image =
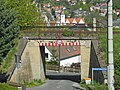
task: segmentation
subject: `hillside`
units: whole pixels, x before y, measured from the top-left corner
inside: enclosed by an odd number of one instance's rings
[[[120,47],[119,49],[120,45],[120,35],[118,34],[114,34],[113,38],[114,46],[113,45],[114,49],[114,60],[115,74],[115,86],[116,90],[119,90],[120,88],[120,80],[119,82],[120,75],[120,71],[119,73],[120,69],[120,61],[119,63],[120,57]],[[107,37],[105,35],[101,35],[101,50],[104,54],[104,57],[103,57],[106,61],[107,64]],[[120,27],[119,29],[114,29],[114,31],[120,31]]]

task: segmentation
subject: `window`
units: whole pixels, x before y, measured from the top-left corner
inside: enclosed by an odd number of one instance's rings
[[[70,54],[70,49],[66,48],[66,49]]]
[[[48,58],[48,53],[45,53],[45,58]]]

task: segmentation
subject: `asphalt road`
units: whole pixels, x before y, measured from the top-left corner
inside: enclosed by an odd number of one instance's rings
[[[80,85],[78,83],[68,80],[47,80],[45,84],[42,85],[37,87],[28,88],[25,90],[73,90],[73,89],[72,85],[76,83],[76,84]]]
[[[28,88],[25,90],[74,90],[72,86],[74,85],[74,84],[79,86],[80,76],[80,74],[78,73],[72,73],[66,72],[60,73],[52,71],[48,72],[50,71],[46,72],[46,77],[50,80],[46,80],[45,84],[42,85],[37,87]]]

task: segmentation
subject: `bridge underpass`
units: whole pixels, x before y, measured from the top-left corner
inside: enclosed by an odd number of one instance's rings
[[[24,39],[22,40],[27,42],[21,54],[21,61],[20,61],[21,63],[20,68],[17,70],[16,68],[11,78],[11,81],[16,82],[17,82],[17,78],[19,78],[19,81],[28,80],[39,79],[43,79],[41,80],[45,79],[45,58],[44,54],[45,56],[44,47],[45,45],[55,45],[55,43],[49,44],[48,43],[50,42],[45,42],[45,39],[44,41],[44,45],[42,41],[41,43],[41,40],[36,40]],[[65,42],[64,45],[78,45],[81,51],[81,75],[81,79],[88,77],[89,77],[89,70],[90,54],[90,48],[91,42],[90,40],[86,41],[87,40],[83,41],[81,41],[83,40],[79,41],[79,43],[75,41],[74,43],[72,42]],[[85,54],[82,55],[82,53],[83,53]]]
[[[72,59],[73,59],[72,61],[76,62],[73,60],[77,59],[77,61],[81,62],[80,61],[80,59],[78,60],[78,57],[74,59],[75,58],[68,59],[68,58],[64,60],[61,61],[62,57],[63,58],[70,57],[75,54],[71,54],[73,53],[78,54],[78,52],[80,57],[80,42],[76,41],[72,40],[74,41],[63,40],[61,41],[60,39],[61,43],[59,45],[59,41],[53,40],[55,41],[49,41],[45,40],[43,41],[36,41],[38,42],[40,47],[42,47],[42,52],[44,52],[43,56],[42,54],[43,58],[43,62],[45,60],[45,48],[47,48],[51,49],[51,53],[53,49],[56,50],[56,55],[58,55],[57,58],[59,60],[56,60],[61,62],[59,62],[60,66],[59,65],[52,65],[46,64],[46,65],[44,64],[46,78],[48,78],[54,80],[70,80],[76,82],[80,82],[81,77],[80,74],[80,70],[81,68],[79,67],[76,69],[69,66],[61,66],[63,63],[62,61],[66,61],[68,60],[72,65],[71,60]],[[71,50],[74,45],[74,49],[77,49],[72,51],[73,50]],[[67,49],[71,51],[64,50]],[[65,62],[64,65],[66,64]],[[35,46],[34,44],[33,46]],[[68,61],[67,64],[68,65]]]
[[[45,64],[45,58],[44,47],[47,46],[58,46],[58,43],[56,43],[57,40],[61,40],[65,42],[60,45],[70,46],[69,45],[75,46],[73,45],[78,45],[80,49],[81,55],[81,73],[80,80],[90,77],[91,79],[91,68],[94,67],[100,67],[100,65],[96,63],[98,63],[97,58],[95,58],[96,60],[94,60],[94,57],[93,55],[91,59],[91,53],[92,51],[91,46],[92,40],[97,40],[99,33],[100,32],[88,31],[83,31],[79,30],[77,31],[73,30],[71,31],[75,33],[73,35],[71,34],[67,36],[65,36],[62,34],[66,32],[66,31],[62,29],[54,30],[53,27],[49,30],[43,29],[33,30],[23,30],[21,33],[21,41],[19,46],[17,55],[21,57],[20,58],[18,61],[20,61],[20,66],[19,68],[15,68],[12,75],[11,76],[10,81],[15,82],[20,82],[25,80],[30,81],[34,79],[39,79],[44,80],[45,78],[46,73]],[[96,61],[95,64],[93,61]],[[26,44],[21,44],[24,43]],[[63,74],[62,76],[64,76]],[[59,77],[59,74],[58,75]]]

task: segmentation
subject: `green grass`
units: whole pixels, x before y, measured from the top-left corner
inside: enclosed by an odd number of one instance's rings
[[[0,83],[0,90],[18,90],[17,87],[15,87],[11,86],[6,83]]]
[[[114,56],[114,60],[120,59],[117,57],[119,57],[120,51],[120,47],[119,49],[120,45],[120,35],[118,34],[114,34],[113,37],[113,42]],[[100,48],[103,53],[103,57],[107,64],[107,35],[100,35],[100,39],[101,45],[100,43]],[[114,28],[113,31],[120,31],[120,28]]]
[[[26,87],[31,88],[29,87],[39,86],[45,83],[45,81],[37,80],[36,79],[30,82],[26,81],[22,82],[24,83]]]
[[[108,90],[108,89],[107,85],[101,84],[94,82],[93,86],[92,84],[86,85],[84,81],[81,81],[80,86],[86,89],[87,90]]]
[[[14,41],[15,43],[14,47],[9,51],[5,59],[4,59],[0,68],[0,73],[6,73],[9,68],[11,65],[14,59],[14,56],[17,51],[18,47],[19,40],[16,38]]]
[[[119,78],[120,74],[120,35],[118,34],[114,34],[113,37],[113,50],[114,54],[113,52],[114,57],[114,61],[115,73],[115,88],[116,90],[120,90],[120,79],[119,81],[120,77]],[[101,42],[100,47],[103,54],[103,58],[106,62],[107,64],[107,36],[103,35],[101,35],[100,40]],[[115,27],[113,31],[120,31],[120,28],[115,29]]]

